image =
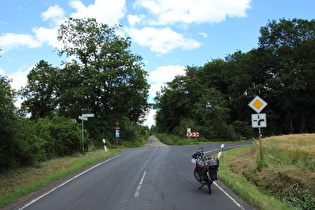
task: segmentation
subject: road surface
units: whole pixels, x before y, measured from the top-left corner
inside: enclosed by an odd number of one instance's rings
[[[218,180],[212,184],[212,194],[209,195],[206,186],[199,191],[200,184],[195,179],[193,174],[194,166],[190,161],[192,153],[198,150],[201,145],[183,146],[168,146],[158,141],[155,137],[151,136],[145,146],[141,148],[131,149],[123,149],[121,153],[94,166],[75,175],[31,195],[21,199],[16,203],[6,207],[8,209],[30,209],[34,210],[41,209],[49,210],[78,209],[83,209],[136,210],[141,209],[160,210],[176,209],[180,210],[191,209],[217,209],[231,210],[240,209],[255,209],[239,198],[228,188]],[[210,144],[203,145],[204,151],[208,151],[213,154],[217,153],[221,144]],[[244,145],[250,143],[229,143],[224,145],[226,149]]]

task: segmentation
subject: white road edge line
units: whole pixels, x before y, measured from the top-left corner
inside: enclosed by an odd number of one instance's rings
[[[142,184],[147,172],[145,170],[138,186],[134,195],[135,198],[138,198],[140,193],[140,191]]]
[[[57,189],[61,187],[66,184],[82,175],[95,168],[115,158],[121,155],[117,155],[104,161],[99,163],[96,165],[84,171],[70,179],[61,184],[49,191],[33,200],[28,203],[21,208],[18,208],[22,210],[23,209],[34,203],[47,195],[51,193]]]
[[[246,210],[240,205],[242,204],[240,204],[233,198],[225,191],[216,183],[214,181],[214,183],[216,186],[217,187],[229,198],[239,207],[243,210]]]

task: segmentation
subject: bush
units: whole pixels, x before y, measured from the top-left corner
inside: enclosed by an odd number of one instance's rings
[[[1,140],[0,151],[1,151],[0,158],[0,170],[22,166],[32,165],[55,157],[60,157],[68,155],[71,155],[80,151],[81,130],[80,125],[67,118],[55,116],[51,119],[47,118],[41,118],[36,122],[32,120],[25,118],[16,119],[14,124],[12,124],[12,129],[15,129],[15,134],[4,144]]]
[[[293,186],[290,191],[287,192],[284,196],[280,196],[279,198],[282,202],[287,204],[295,209],[299,209],[308,210],[315,209],[315,198],[306,190],[300,189],[298,184],[297,184]]]
[[[54,157],[60,157],[73,154],[80,151],[80,147],[81,131],[80,125],[67,118],[55,116],[51,119],[47,118],[40,118],[36,124],[37,130],[37,136],[45,142],[42,149],[46,151],[47,159]]]
[[[121,145],[128,147],[139,147],[144,145],[145,144],[149,134],[149,130],[147,127],[131,123],[127,120],[121,124],[120,142],[120,146]]]

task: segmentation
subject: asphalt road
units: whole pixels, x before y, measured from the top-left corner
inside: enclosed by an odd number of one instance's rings
[[[116,210],[128,209],[133,210],[144,209],[157,209],[178,209],[182,210],[189,209],[196,209],[200,210],[205,209],[222,209],[226,210],[231,209],[254,209],[235,195],[232,191],[219,181],[212,183],[212,194],[209,195],[206,186],[199,190],[200,185],[195,179],[193,174],[194,166],[190,161],[192,153],[198,150],[201,145],[187,146],[167,146],[161,143],[154,137],[150,137],[146,146],[142,148],[130,149],[125,149],[118,155],[104,161],[86,170],[82,171],[74,176],[38,193],[23,199],[13,209],[30,209],[34,210],[41,209],[50,210],[59,209],[91,209],[95,210],[102,209]],[[210,151],[210,153],[217,153],[221,144],[210,144],[208,145],[203,145],[205,151]],[[231,144],[225,144],[225,149],[241,146],[248,143],[237,143]]]

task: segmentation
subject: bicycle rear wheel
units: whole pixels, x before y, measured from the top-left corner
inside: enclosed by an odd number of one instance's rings
[[[212,190],[211,192],[211,184],[213,183],[213,179],[212,181],[210,177],[210,172],[208,168],[205,172],[206,179],[207,177],[206,183],[208,187],[209,194],[211,194]]]

